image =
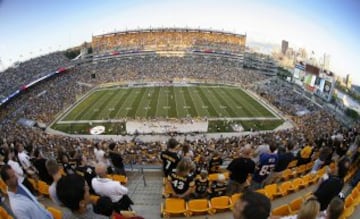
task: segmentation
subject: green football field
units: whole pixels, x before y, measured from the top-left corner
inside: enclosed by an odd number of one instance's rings
[[[260,121],[264,120],[267,125],[274,122],[275,126],[279,125],[281,120],[266,108],[238,87],[224,86],[203,86],[181,86],[159,87],[107,88],[96,90],[85,98],[78,104],[63,116],[53,128],[63,130],[70,125],[74,127],[78,126],[82,126],[92,121],[98,123],[106,123],[110,120],[115,123],[125,119],[147,119],[158,118],[162,119],[177,118],[207,118],[212,121],[217,121],[228,120],[226,121],[244,120],[248,123],[252,120]]]

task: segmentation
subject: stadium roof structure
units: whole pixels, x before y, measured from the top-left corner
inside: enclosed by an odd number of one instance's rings
[[[98,38],[111,35],[118,34],[140,33],[151,32],[198,32],[211,33],[218,34],[231,35],[241,37],[246,37],[246,33],[244,34],[239,34],[225,31],[221,30],[209,29],[191,28],[185,27],[187,28],[178,27],[180,28],[175,27],[163,28],[165,27],[157,28],[153,28],[148,28],[140,29],[136,29],[121,31],[109,32],[109,33],[93,35],[93,37]]]

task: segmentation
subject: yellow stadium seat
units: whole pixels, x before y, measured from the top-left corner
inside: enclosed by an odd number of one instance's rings
[[[171,215],[176,214],[174,215],[184,214],[185,217],[189,216],[187,206],[184,199],[170,198],[165,199],[164,205],[162,202],[161,207],[161,212],[162,216],[167,218],[168,217]]]
[[[304,201],[305,200],[301,197],[300,197],[298,198],[297,198],[291,201],[289,205],[290,210],[291,214],[296,214],[299,210],[300,209],[302,204]]]
[[[231,201],[232,209],[235,205],[235,204],[240,198],[242,194],[243,193],[236,193],[234,194],[230,197]]]
[[[287,169],[283,171],[281,176],[281,180],[286,181],[290,178],[291,175],[292,177],[292,171],[289,169]]]
[[[284,196],[288,194],[289,188],[293,187],[292,186],[291,182],[287,181],[288,182],[284,182],[278,186],[278,190],[274,195],[273,193],[274,198],[280,197]]]
[[[287,190],[292,191],[296,191],[298,190],[300,185],[302,184],[302,180],[299,178],[294,179],[292,182],[292,186]]]
[[[231,200],[228,196],[221,196],[219,197],[215,197],[210,199],[211,209],[212,207],[212,213],[216,213],[217,211],[222,210],[231,209],[232,205]]]
[[[313,196],[313,192],[310,192],[306,193],[303,197],[304,200],[308,200],[309,198]]]
[[[4,181],[0,178],[0,189],[3,194],[7,194],[7,186]]]
[[[360,193],[357,188],[353,188],[352,193],[351,191],[351,196],[353,200],[354,204],[354,205],[358,205],[360,202]]]
[[[124,185],[126,185],[128,181],[128,178],[126,176],[118,174],[114,174],[113,176],[112,174],[112,179],[119,182]]]
[[[354,212],[354,207],[348,207],[350,208],[345,208],[345,209],[341,216],[340,215],[340,219],[346,219],[350,217]]]
[[[304,164],[299,166],[296,168],[296,175],[299,176],[300,176],[306,172],[306,165]]]
[[[62,211],[53,207],[49,207],[47,208],[49,212],[53,215],[54,219],[62,219]]]
[[[189,215],[203,213],[207,213],[212,214],[212,213],[209,201],[206,199],[195,199],[188,201],[188,205]]]
[[[43,181],[39,180],[38,183],[38,190],[42,195],[49,196],[49,185],[47,184]]]
[[[93,204],[96,204],[98,200],[100,197],[101,196],[94,195],[90,195],[90,199]]]
[[[309,183],[311,176],[308,174],[302,177],[301,178],[302,181],[300,185],[299,186],[300,188],[304,188],[308,186],[310,182]]]
[[[345,199],[345,204],[344,202],[345,208],[353,207],[354,205],[355,204],[351,195],[348,195]]]
[[[286,205],[282,205],[272,210],[272,216],[285,216],[290,215],[290,211],[289,206],[285,204]]]
[[[278,193],[277,192],[277,184],[269,184],[271,185],[266,185],[264,188],[265,192],[267,197],[271,200],[274,198],[274,194]]]
[[[13,219],[13,217],[9,214],[8,213],[4,208],[0,206],[0,218],[3,219]]]
[[[27,178],[27,179],[31,184],[33,187],[33,188],[37,190],[38,188],[38,186],[35,179],[28,177]]]
[[[294,160],[292,161],[288,164],[287,168],[293,168],[297,166],[297,164],[298,160]]]
[[[306,164],[305,165],[305,171],[308,171],[312,169],[314,165],[314,161],[312,161]]]

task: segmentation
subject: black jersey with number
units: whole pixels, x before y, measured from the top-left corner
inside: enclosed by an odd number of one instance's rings
[[[176,194],[184,194],[189,188],[194,186],[194,184],[193,177],[189,176],[190,175],[185,176],[181,176],[177,175],[176,170],[174,170],[169,174],[168,179],[168,180],[171,184],[173,189]]]
[[[212,157],[210,161],[209,162],[209,173],[216,173],[218,172],[221,165],[222,165],[223,161],[221,157]]]
[[[163,171],[166,178],[172,171],[172,170],[176,168],[177,164],[178,163],[180,159],[177,153],[166,150],[161,152],[160,157],[163,163]]]
[[[210,196],[212,197],[216,197],[226,195],[227,184],[223,182],[219,182],[215,181],[211,184],[210,189]]]
[[[198,194],[203,194],[207,192],[209,186],[209,182],[207,178],[204,179],[198,178],[195,181],[195,192]]]

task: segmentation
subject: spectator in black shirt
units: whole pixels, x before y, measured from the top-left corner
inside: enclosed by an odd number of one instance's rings
[[[251,156],[252,150],[251,145],[247,144],[244,148],[240,154],[240,156],[232,161],[227,168],[228,171],[230,171],[230,179],[228,184],[227,193],[230,195],[237,193],[242,192],[246,185],[246,181],[249,174],[253,174],[255,170],[255,163],[251,158],[250,154]]]
[[[126,176],[126,174],[124,166],[122,157],[120,153],[116,151],[115,152],[116,147],[116,143],[112,142],[114,143],[110,143],[109,146],[110,151],[109,152],[109,157],[113,165],[114,169],[114,173],[116,174],[120,174]]]
[[[209,171],[210,175],[212,173],[219,173],[220,171],[220,166],[222,165],[223,161],[223,159],[221,157],[219,152],[218,151],[214,151],[212,156],[209,161]]]
[[[33,160],[33,164],[37,170],[38,172],[39,179],[45,182],[50,186],[53,181],[52,176],[50,176],[48,172],[45,164],[46,164],[47,159],[44,158],[39,148],[36,148],[34,151],[34,155],[35,159]]]
[[[325,174],[319,186],[315,192],[314,193],[314,194],[317,198],[320,204],[320,210],[323,211],[328,207],[328,205],[332,199],[340,193],[344,185],[344,178],[348,170],[350,163],[350,162],[346,157],[338,162],[335,169],[329,175]]]
[[[178,154],[177,151],[178,142],[174,139],[172,138],[168,141],[167,145],[167,149],[166,150],[161,152],[160,157],[163,163],[163,168],[164,176],[166,177],[171,173],[173,169],[175,169],[180,159]]]
[[[95,193],[92,187],[92,183],[91,182],[94,177],[96,177],[95,168],[95,167],[88,165],[87,159],[83,154],[80,165],[75,169],[76,174],[80,175],[80,176],[84,177],[89,186],[89,191],[91,194],[95,194]]]

